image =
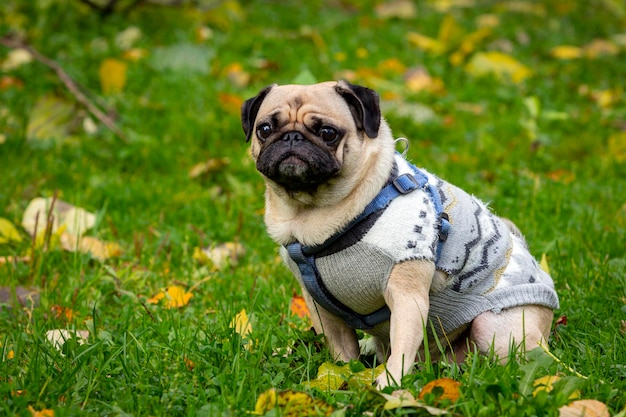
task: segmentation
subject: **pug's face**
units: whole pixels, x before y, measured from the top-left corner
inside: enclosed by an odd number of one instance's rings
[[[242,124],[248,140],[252,140],[251,153],[259,172],[269,180],[283,189],[289,194],[300,193],[315,193],[320,186],[341,175],[346,156],[351,150],[357,152],[358,143],[368,138],[376,138],[381,120],[377,94],[370,89],[340,81],[304,86],[298,85],[270,86],[260,92],[257,96],[246,101],[242,107]]]

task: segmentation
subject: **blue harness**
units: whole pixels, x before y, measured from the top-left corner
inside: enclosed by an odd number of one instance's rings
[[[297,241],[286,246],[288,254],[298,267],[305,287],[316,303],[334,315],[343,319],[350,327],[365,330],[371,329],[377,325],[388,320],[391,314],[389,309],[386,305],[372,313],[364,315],[357,313],[336,299],[325,286],[316,265],[315,258],[316,254],[328,247],[342,237],[344,233],[372,214],[387,207],[394,199],[410,193],[421,188],[429,194],[434,205],[439,222],[439,235],[436,254],[436,262],[439,259],[443,244],[447,238],[450,227],[448,215],[443,210],[440,196],[435,187],[428,182],[428,177],[416,167],[410,164],[413,174],[403,174],[398,176],[382,189],[379,193],[366,207],[363,212],[349,223],[344,229],[332,236],[322,244],[313,246],[304,246]]]

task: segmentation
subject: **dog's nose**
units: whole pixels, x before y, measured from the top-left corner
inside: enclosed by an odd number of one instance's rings
[[[281,139],[284,141],[292,142],[304,140],[304,136],[299,132],[295,131],[291,131],[284,134]]]

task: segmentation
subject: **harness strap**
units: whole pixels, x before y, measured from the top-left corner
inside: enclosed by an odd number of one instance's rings
[[[436,260],[438,260],[441,252],[443,243],[447,238],[450,227],[448,216],[443,210],[441,199],[435,187],[428,182],[428,177],[413,165],[409,164],[414,174],[403,174],[397,177],[381,190],[377,196],[367,205],[363,212],[348,224],[344,229],[332,236],[322,244],[314,246],[305,246],[297,241],[286,246],[288,254],[298,267],[305,287],[309,293],[318,304],[331,313],[343,319],[349,326],[357,329],[368,330],[385,321],[389,320],[391,313],[387,305],[372,313],[364,315],[355,312],[344,304],[337,300],[324,284],[315,262],[315,254],[326,248],[343,236],[345,232],[373,213],[386,208],[392,200],[420,188],[428,192],[434,205],[439,220],[439,235],[437,247]]]

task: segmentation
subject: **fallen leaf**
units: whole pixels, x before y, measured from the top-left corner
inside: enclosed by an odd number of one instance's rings
[[[239,88],[243,88],[248,85],[251,77],[249,73],[245,71],[240,63],[236,62],[230,64],[225,67],[224,72],[228,80],[235,86]]]
[[[303,297],[298,295],[294,294],[290,302],[290,311],[297,316],[301,318],[310,317],[310,314]]]
[[[244,339],[252,332],[252,326],[249,319],[245,309],[242,309],[231,321],[229,327],[233,329]]]
[[[410,69],[405,75],[405,85],[410,92],[420,92],[424,91],[434,93],[440,93],[444,91],[444,86],[443,82],[440,78],[432,77],[429,75],[426,69],[422,67]]]
[[[140,48],[132,48],[122,53],[122,58],[132,62],[137,62],[145,58],[149,55],[149,53],[146,49]]]
[[[546,173],[547,177],[554,181],[563,183],[568,184],[574,181],[576,177],[572,171],[565,169],[559,169]]]
[[[607,406],[603,403],[599,401],[591,399],[585,400],[578,400],[559,408],[559,417],[611,417]]]
[[[68,307],[64,307],[59,305],[54,305],[50,308],[52,314],[53,314],[54,318],[64,320],[62,321],[71,322],[74,318],[74,313],[72,309]]]
[[[67,340],[72,339],[76,339],[77,343],[81,345],[87,342],[89,335],[89,330],[78,330],[58,329],[53,330],[46,331],[46,339],[52,344],[54,348],[60,351]]]
[[[88,254],[101,261],[114,257],[120,256],[122,253],[122,249],[120,245],[114,242],[105,241],[89,236],[81,236],[77,237],[68,233],[63,233],[60,238],[61,246],[64,249],[71,252],[78,252]]]
[[[20,48],[16,48],[9,51],[6,57],[2,62],[0,66],[1,70],[6,72],[11,71],[31,62],[32,62],[33,58],[31,54],[26,49]]]
[[[0,91],[4,91],[10,88],[22,89],[24,85],[23,81],[18,78],[11,76],[5,75],[1,77],[0,78]]]
[[[229,93],[221,92],[218,95],[218,100],[221,105],[223,109],[232,114],[239,114],[241,110],[241,106],[243,103],[243,99],[237,95]]]
[[[552,375],[548,375],[536,379],[533,383],[534,389],[532,395],[537,396],[541,392],[551,392],[554,388],[555,383],[561,380],[560,376]],[[580,398],[580,391],[577,390],[572,392],[572,394],[567,398],[571,400],[575,399]]]
[[[202,248],[195,247],[193,257],[199,263],[211,266],[214,270],[221,270],[228,266],[232,267],[237,265],[239,260],[245,253],[244,246],[237,242],[227,242],[210,247]]]
[[[54,411],[50,409],[45,409],[38,411],[36,411],[33,407],[29,405],[28,409],[31,413],[32,417],[54,417]]]
[[[64,139],[68,134],[70,124],[75,114],[75,109],[74,105],[61,98],[50,95],[45,95],[38,99],[31,110],[26,129],[26,137],[28,141],[35,141],[58,140]]]
[[[446,49],[446,46],[436,39],[414,32],[409,32],[406,36],[409,43],[426,52],[432,53],[438,55],[444,53]]]
[[[101,63],[99,70],[99,74],[102,92],[105,94],[114,94],[121,93],[126,83],[127,63],[116,59],[108,58]]]
[[[6,356],[8,360],[10,360],[14,359],[15,355],[14,351],[13,350],[9,350],[7,353],[7,356]]]
[[[417,14],[417,8],[414,2],[409,0],[394,0],[377,4],[375,8],[375,12],[378,18],[383,19],[390,19],[394,18],[403,19],[413,19]]]
[[[319,367],[317,375],[315,380],[309,381],[306,385],[312,388],[317,388],[326,391],[331,391],[339,389],[343,385],[345,381],[349,381],[364,385],[371,385],[376,378],[385,371],[385,366],[383,363],[375,368],[367,368],[358,372],[353,372],[348,364],[340,366],[329,362],[325,362]]]
[[[421,401],[427,394],[434,394],[436,398],[436,401],[447,400],[454,402],[460,398],[460,389],[461,383],[449,378],[441,378],[425,384],[418,397]]]
[[[13,224],[13,223],[6,219],[0,217],[0,244],[3,244],[11,242],[22,242],[22,237],[17,229]]]
[[[61,200],[54,201],[54,205],[51,213],[49,213],[53,202],[53,198],[34,198],[28,205],[23,214],[22,225],[27,232],[32,236],[35,232],[35,225],[37,225],[37,234],[46,228],[48,214],[51,214],[52,220],[52,231],[56,233],[63,225],[65,228],[65,232],[75,236],[80,236],[95,225],[96,219],[96,215],[76,206]]]
[[[546,253],[543,253],[541,257],[540,264],[541,269],[545,272],[549,274],[550,274],[550,269],[548,264],[547,257]]]
[[[147,300],[148,303],[153,304],[158,304],[161,300],[165,300],[165,305],[166,309],[185,307],[193,296],[194,295],[188,292],[182,287],[174,285],[169,287],[164,291],[160,292],[153,297]]]
[[[616,55],[620,52],[620,48],[615,44],[609,40],[601,39],[594,39],[593,41],[583,47],[585,56],[591,59],[595,59],[602,56],[612,56]]]
[[[415,399],[409,391],[405,390],[398,390],[390,394],[386,394],[382,393],[380,394],[386,401],[384,405],[384,410],[391,410],[399,408],[414,408],[423,409],[431,415],[442,415],[449,414],[448,410],[441,409],[428,405],[421,401]]]
[[[473,55],[465,70],[472,75],[478,77],[489,75],[494,75],[500,79],[509,79],[515,83],[519,83],[532,76],[533,72],[530,68],[524,65],[509,55],[496,51],[491,51],[487,52],[479,52]]]
[[[259,396],[255,405],[255,410],[250,414],[257,415],[265,415],[270,411],[276,408],[280,411],[276,415],[297,417],[330,416],[334,410],[332,406],[320,399],[315,399],[306,393],[290,390],[280,391],[273,388],[266,391]]]
[[[229,158],[224,157],[220,158],[212,158],[205,161],[197,164],[192,167],[189,171],[188,175],[190,179],[194,179],[211,173],[218,172],[224,170],[230,163]]]
[[[550,55],[556,59],[567,60],[575,59],[579,58],[583,56],[583,52],[582,48],[576,46],[566,45],[563,45],[554,47],[550,50]]]
[[[136,42],[141,38],[142,34],[141,29],[136,26],[130,26],[117,34],[115,37],[115,42],[116,46],[122,50],[127,50],[133,47]]]

